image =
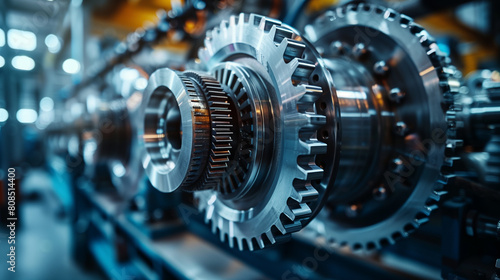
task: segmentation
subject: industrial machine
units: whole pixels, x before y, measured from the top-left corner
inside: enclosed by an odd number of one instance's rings
[[[323,4],[305,13],[306,1],[287,2],[239,1],[188,1],[180,8],[161,14],[157,23],[129,35],[95,71],[69,89],[62,112],[83,107],[70,120],[62,117],[44,129],[53,176],[70,173],[66,181],[75,202],[72,211],[74,257],[89,268],[98,266],[111,279],[440,279],[500,279],[500,73],[493,67],[462,75],[462,66],[451,59],[453,46],[442,42],[400,10],[408,11],[408,4],[378,1]],[[154,50],[163,39],[185,43],[182,55],[172,55],[171,50]],[[434,6],[427,1],[420,1],[421,12]],[[164,61],[153,61],[159,51],[164,53]],[[68,163],[61,172],[60,161]]]

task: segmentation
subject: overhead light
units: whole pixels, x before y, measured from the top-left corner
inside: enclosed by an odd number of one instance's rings
[[[0,47],[3,47],[5,44],[5,33],[1,28],[0,30]]]
[[[4,122],[8,120],[9,114],[7,110],[3,108],[0,108],[0,122]]]
[[[136,69],[130,68],[122,68],[124,69],[120,70],[120,78],[123,80],[127,80],[132,81],[138,78],[140,74],[139,73]]]
[[[45,39],[45,43],[47,47],[49,52],[53,53],[57,53],[59,52],[61,48],[61,44],[59,39],[56,35],[52,34],[48,34]]]
[[[140,77],[135,81],[135,85],[134,85],[137,90],[144,90],[146,88],[148,83],[147,79],[143,78],[144,77]]]
[[[45,97],[40,100],[40,109],[43,111],[49,111],[53,110],[54,106],[54,102],[52,98],[48,97]]]
[[[37,112],[35,110],[31,109],[19,109],[16,114],[16,116],[17,120],[21,123],[33,123],[37,120],[38,116]]]
[[[0,68],[2,68],[5,64],[5,60],[1,55],[0,57]]]
[[[12,60],[12,66],[17,69],[20,70],[29,71],[35,68],[35,61],[31,58],[27,56],[14,56]]]
[[[33,32],[20,30],[16,29],[10,29],[7,33],[7,41],[10,48],[15,49],[30,51],[32,51],[36,49],[37,44],[37,40],[36,36]]]
[[[81,67],[79,62],[77,60],[73,59],[68,59],[64,61],[62,67],[65,72],[69,74],[75,74],[79,72]]]

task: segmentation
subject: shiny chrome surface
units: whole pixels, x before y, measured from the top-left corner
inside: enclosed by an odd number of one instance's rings
[[[334,195],[331,195],[333,200],[337,202],[351,201],[361,194],[372,188],[369,182],[375,174],[380,173],[380,165],[382,160],[388,157],[387,147],[391,144],[391,135],[387,135],[394,120],[394,114],[389,111],[387,101],[383,97],[383,89],[377,84],[372,75],[361,63],[341,58],[327,58],[324,63],[332,76],[339,104],[342,128],[342,144],[338,175],[335,181]]]
[[[231,156],[230,166],[223,183],[227,185],[235,184],[242,187],[233,192],[222,192],[218,189],[196,192],[199,208],[205,212],[206,221],[211,223],[214,233],[218,231],[222,240],[227,240],[230,246],[237,246],[241,249],[247,248],[251,250],[264,247],[289,237],[291,233],[299,230],[317,210],[327,189],[325,175],[334,174],[336,156],[337,124],[338,108],[330,91],[330,78],[311,45],[291,29],[278,21],[255,15],[241,14],[221,23],[220,27],[208,32],[204,47],[198,52],[203,64],[218,80],[237,106],[237,117],[239,130],[235,130],[234,139],[238,147]],[[326,154],[330,142],[333,156],[323,158],[323,169],[314,161],[318,155]],[[318,130],[323,127],[324,140],[317,140]],[[323,126],[327,123],[335,124],[330,127]],[[322,109],[316,109],[322,101]],[[325,115],[330,116],[328,122]]]
[[[188,79],[183,80],[177,73],[169,69],[164,68],[158,70],[152,74],[144,94],[144,98],[141,110],[142,120],[139,131],[145,148],[142,157],[142,164],[152,184],[161,191],[171,192],[182,186],[187,185],[198,178],[206,162],[198,157],[198,152],[201,157],[207,157],[210,129],[208,113],[206,102],[195,85],[191,84]]]
[[[240,129],[241,133],[235,136],[239,143],[234,152],[234,159],[223,176],[222,189],[227,189],[234,184],[235,192],[221,192],[220,196],[229,199],[241,198],[255,185],[259,185],[265,178],[269,170],[272,160],[273,148],[274,144],[272,131],[274,131],[273,125],[272,105],[269,93],[273,92],[272,86],[268,85],[251,69],[240,64],[232,62],[225,62],[218,65],[212,70],[215,74],[216,79],[221,83],[224,90],[237,106],[238,117],[235,115],[237,122],[241,124]]]
[[[456,82],[453,77],[454,69],[449,66],[428,33],[409,18],[392,10],[374,5],[361,3],[344,5],[326,13],[306,28],[306,33],[326,60],[326,64],[332,73],[341,109],[342,142],[339,172],[327,205],[314,222],[314,228],[329,241],[339,245],[347,245],[355,249],[368,249],[377,248],[409,233],[423,223],[436,206],[442,184],[446,181],[446,174],[441,173],[441,167],[449,164],[449,159],[445,157],[445,147],[451,147],[457,143],[446,137],[447,126],[446,112],[453,103],[452,95],[456,93]]]

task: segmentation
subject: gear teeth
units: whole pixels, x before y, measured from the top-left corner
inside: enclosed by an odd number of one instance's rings
[[[307,103],[311,104],[318,100],[321,96],[323,93],[322,88],[317,86],[311,85],[304,85],[306,92],[298,101],[300,103]]]
[[[248,247],[249,251],[254,251],[254,245],[251,239],[245,239],[246,242]]]
[[[275,238],[274,237],[274,233],[273,235],[272,230],[270,230],[265,233],[265,234],[268,239],[269,240],[271,244],[275,244],[276,242]]]
[[[206,121],[209,116],[207,109],[207,103],[203,96],[198,93],[194,84],[189,77],[179,74],[179,76],[186,89],[190,104],[193,109],[193,119],[195,134],[194,142],[193,145],[202,151],[194,151],[194,154],[201,154],[206,146],[207,136],[205,132],[207,128]],[[192,185],[194,181],[198,179],[204,166],[205,156],[194,156],[191,161],[189,169],[185,180],[180,187],[187,187]]]
[[[301,180],[308,181],[322,179],[323,173],[323,169],[318,166],[315,164],[309,164],[305,165],[300,165],[298,169],[299,169],[299,173],[297,177],[297,178]]]
[[[222,230],[219,230],[219,237],[221,241],[221,242],[225,242],[226,240],[225,236],[226,238],[226,236]],[[219,219],[219,224],[218,228],[223,228],[223,224],[222,226],[223,220],[221,219]]]
[[[445,191],[434,191],[429,198],[437,202],[440,201],[441,197],[445,195],[446,194],[448,193]]]
[[[301,151],[301,154],[306,155],[311,155],[326,154],[328,148],[327,144],[316,140],[305,139],[307,140],[302,140],[300,141],[302,148],[303,146],[303,151]]]
[[[228,87],[228,92],[234,97],[236,109],[239,113],[241,122],[240,133],[244,134],[250,138],[246,141],[246,137],[243,137],[239,147],[235,147],[236,149],[233,158],[239,158],[234,164],[230,165],[229,169],[222,175],[222,184],[219,190],[222,193],[231,193],[237,190],[242,184],[250,167],[250,158],[251,158],[254,146],[253,139],[253,110],[246,90],[242,82],[235,73],[230,70],[224,69],[220,69],[216,71],[215,75],[220,84]]]
[[[310,182],[303,182],[301,183],[296,185],[295,187],[297,191],[298,196],[296,200],[296,201],[302,203],[308,203],[314,201],[316,201],[319,195],[319,192],[312,186]]]
[[[325,125],[326,123],[326,116],[317,114],[305,113],[307,114],[304,114],[307,121],[307,125],[308,126],[302,127],[307,129],[308,128],[313,130],[314,131],[319,127]]]
[[[271,30],[270,33],[274,35],[273,39],[276,45],[281,44],[284,39],[292,39],[292,38],[294,34],[290,29],[283,27],[275,25]]]
[[[237,238],[238,249],[241,251],[245,250],[244,249],[243,242],[243,238]]]
[[[293,59],[299,57],[297,58],[301,58],[306,48],[306,45],[302,42],[291,39],[285,39],[285,41],[281,43],[286,44],[286,48],[284,54],[284,59],[287,63]]]
[[[446,192],[441,190],[443,185],[447,183],[448,179],[453,174],[447,174],[448,164],[450,167],[457,158],[458,149],[462,144],[461,140],[454,139],[457,128],[460,128],[463,124],[455,118],[455,113],[462,111],[462,107],[454,102],[455,96],[460,90],[460,83],[456,68],[450,65],[450,59],[440,51],[434,38],[421,26],[414,22],[412,18],[398,13],[394,10],[367,3],[350,3],[336,8],[331,11],[326,12],[315,21],[314,25],[309,25],[304,28],[309,39],[315,42],[324,43],[327,39],[335,40],[325,35],[336,31],[336,27],[350,25],[357,20],[360,27],[373,25],[363,23],[360,18],[378,17],[384,25],[392,25],[396,24],[416,38],[424,49],[439,78],[439,85],[443,98],[443,109],[449,126],[447,130],[448,137],[445,148],[445,161],[442,166],[441,173],[427,202],[419,212],[410,225],[406,225],[400,230],[396,230],[393,234],[383,238],[373,238],[376,240],[359,242],[347,233],[345,237],[340,233],[331,236],[339,236],[330,238],[337,244],[351,246],[351,248],[362,247],[380,248],[386,244],[393,243],[399,236],[403,237],[426,221],[428,216],[437,208],[436,204]],[[358,19],[355,13],[364,13]],[[332,23],[338,20],[342,23]],[[364,236],[360,240],[365,240]]]
[[[440,85],[442,88],[443,92],[448,92],[454,95],[459,93],[460,85],[461,87],[460,82],[456,79],[450,78],[445,81],[441,81],[440,84]]]
[[[235,243],[234,245],[234,239],[236,238],[232,237],[230,237],[229,236],[228,241],[230,248],[234,248]]]
[[[229,26],[229,21],[225,20],[223,20],[220,22],[220,26],[219,27],[221,31],[226,31]]]
[[[414,222],[411,224],[415,227],[412,229],[406,231],[409,233],[415,230],[425,224],[429,222],[429,217],[427,216],[419,218],[415,218]]]
[[[428,205],[430,206],[425,206],[423,212],[425,215],[430,216],[432,212],[438,209],[438,206],[436,205]]]
[[[300,203],[298,206],[298,208],[292,209],[292,212],[295,220],[298,219],[304,219],[308,217],[312,214],[312,212],[309,206],[305,203]]]
[[[286,208],[283,214],[291,221],[295,224],[296,220],[304,219],[308,217],[312,214],[312,212],[308,205],[304,203],[298,203],[294,204],[291,204],[294,206]]]
[[[295,58],[289,63],[292,63],[292,69],[294,69],[294,71],[292,75],[292,80],[303,81],[307,81],[312,73],[315,69],[315,65],[309,61],[304,59]]]
[[[231,17],[228,23],[220,24],[220,31],[214,31],[208,46],[200,51],[200,58],[208,62],[215,53],[223,47],[223,43],[218,42],[219,39],[226,40],[230,39],[236,42],[245,42],[246,38],[241,37],[250,29],[262,35],[262,39],[271,41],[265,43],[275,44],[277,48],[272,48],[273,53],[281,54],[283,60],[278,62],[287,72],[291,79],[287,80],[283,79],[282,83],[289,82],[297,87],[292,88],[297,98],[290,101],[297,103],[297,112],[293,112],[300,124],[299,136],[300,150],[304,154],[297,157],[297,167],[294,174],[292,189],[287,193],[288,199],[281,203],[278,211],[282,211],[281,215],[277,217],[272,227],[263,230],[261,234],[254,236],[235,237],[229,233],[229,223],[219,224],[216,220],[227,221],[223,217],[218,215],[213,205],[206,207],[206,211],[216,212],[211,216],[212,225],[219,229],[221,240],[226,239],[224,233],[228,234],[227,238],[230,246],[237,245],[240,250],[248,249],[252,250],[262,248],[270,244],[274,244],[290,237],[290,234],[300,230],[305,219],[311,217],[312,211],[308,204],[314,202],[318,199],[319,193],[312,184],[311,180],[322,179],[324,171],[315,162],[315,155],[326,153],[327,145],[316,140],[316,132],[319,126],[324,126],[326,122],[326,116],[318,114],[314,103],[323,95],[322,88],[314,86],[308,84],[311,75],[315,69],[315,63],[302,59],[306,46],[292,29],[281,25],[282,22],[253,14],[241,14],[237,17]],[[253,135],[253,106],[248,100],[248,96],[242,83],[238,78],[225,69],[218,69],[215,74],[218,81],[229,91],[234,94],[234,105],[240,112],[239,120],[243,123],[239,133]],[[251,137],[248,143],[244,143],[234,152],[238,154],[238,165],[242,170],[231,169],[224,176],[221,192],[233,190],[246,178],[239,177],[234,173],[245,174],[255,143],[250,142],[255,138]],[[229,141],[226,126],[218,126],[214,133],[220,144],[222,140]],[[217,101],[207,98],[213,116],[227,115],[227,112],[213,111],[212,109],[219,105]],[[223,149],[220,155],[229,156]],[[222,118],[216,121],[230,121]],[[234,147],[228,151],[233,151]]]
[[[255,18],[254,24],[258,26],[260,28],[259,29],[269,32],[274,25],[281,25],[281,21],[275,19],[269,18],[254,14]],[[258,23],[258,24],[255,23],[259,22]]]
[[[248,23],[250,24],[258,27],[259,26],[261,21],[263,18],[263,16],[257,14],[251,13],[249,16]]]
[[[210,110],[212,137],[208,168],[203,177],[196,183],[201,186],[216,188],[224,193],[225,191],[221,186],[222,184],[221,179],[228,167],[228,163],[232,154],[233,142],[233,131],[231,102],[216,79],[201,75],[195,72],[186,72],[186,74],[196,79],[205,92],[209,109]]]
[[[229,27],[233,27],[236,26],[236,25],[239,21],[239,16],[231,16],[229,19]]]

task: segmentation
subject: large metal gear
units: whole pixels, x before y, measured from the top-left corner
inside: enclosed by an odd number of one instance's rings
[[[326,187],[321,184],[324,176],[324,169],[334,166],[334,161],[322,168],[316,162],[316,155],[326,154],[328,145],[318,139],[318,129],[326,124],[325,112],[329,110],[332,121],[336,115],[328,85],[328,81],[322,67],[315,68],[318,62],[313,49],[294,31],[277,21],[256,15],[241,14],[222,22],[220,26],[207,35],[204,48],[199,51],[199,58],[211,69],[217,69],[219,81],[227,87],[243,112],[240,116],[243,127],[248,127],[243,123],[247,120],[252,122],[252,129],[242,130],[241,137],[258,136],[250,141],[256,159],[252,159],[251,174],[243,174],[239,181],[245,183],[240,192],[229,198],[215,191],[198,192],[194,195],[198,200],[199,209],[205,212],[205,219],[212,224],[212,230],[219,233],[221,240],[227,240],[231,247],[237,245],[240,250],[247,248],[251,250],[273,244],[280,240],[301,229],[314,212],[319,193],[323,194]],[[325,89],[329,108],[323,108],[323,112],[316,108],[316,103],[323,95]],[[249,84],[238,90],[238,84],[244,80]],[[335,124],[329,136],[336,140]],[[249,105],[248,114],[243,111]],[[334,150],[331,159],[335,158]],[[246,178],[252,178],[249,183]]]
[[[172,191],[180,187],[185,190],[210,189],[194,193],[200,210],[205,212],[206,221],[211,223],[214,232],[218,231],[222,240],[227,240],[231,247],[237,245],[240,250],[262,248],[288,238],[292,232],[300,230],[318,210],[328,189],[329,178],[335,174],[338,136],[337,129],[338,104],[330,90],[330,78],[313,46],[299,36],[297,32],[275,20],[252,14],[241,14],[222,22],[220,26],[207,34],[204,47],[199,52],[200,59],[207,72],[202,74],[191,72],[178,73],[162,69],[152,74],[152,80],[145,91],[144,124],[144,140],[166,138],[158,133],[158,121],[147,118],[147,112],[152,112],[156,115],[166,115],[170,109],[166,104],[160,111],[155,104],[174,103],[183,106],[184,91],[177,77],[183,75],[197,81],[199,91],[208,101],[210,119],[203,122],[210,123],[212,149],[201,150],[196,158],[193,153],[177,158],[177,164],[182,160],[200,159],[207,164],[198,166],[202,173],[194,176],[186,185],[176,181],[185,179],[186,175],[161,172],[165,163],[148,160],[162,155],[155,150],[146,149],[143,162],[152,184],[162,191]],[[190,122],[190,107],[183,116],[181,107],[182,141],[178,151],[190,150],[190,139],[201,130],[192,129],[195,121]],[[148,102],[158,89],[173,93],[177,100]],[[214,174],[219,166],[221,171],[209,181],[201,174]],[[319,154],[329,154],[328,160],[316,161]],[[166,188],[162,182],[178,182]],[[204,181],[198,185],[197,180]]]
[[[347,245],[354,249],[374,249],[392,243],[420,226],[436,207],[436,202],[443,193],[442,188],[449,175],[446,168],[454,158],[454,148],[461,142],[447,137],[448,126],[453,126],[452,122],[447,123],[447,117],[460,107],[453,106],[453,95],[458,92],[460,84],[455,78],[456,71],[449,63],[448,58],[441,54],[435,42],[427,32],[410,18],[392,10],[369,4],[358,3],[345,5],[327,12],[306,28],[306,35],[318,49],[333,77],[333,82],[340,105],[342,129],[342,145],[339,172],[328,202],[311,227],[330,242],[342,246]]]
[[[177,149],[185,154],[174,159],[176,166],[191,166],[196,173],[182,174],[162,172],[165,162],[152,162],[147,158],[161,158],[166,154],[146,148],[144,164],[153,185],[164,192],[180,188],[193,192],[199,208],[216,233],[232,247],[254,250],[284,240],[307,224],[319,213],[315,228],[330,241],[355,248],[377,248],[407,234],[426,221],[428,215],[437,207],[436,202],[443,193],[442,186],[449,176],[447,168],[455,158],[454,150],[461,142],[446,135],[456,127],[454,116],[461,108],[454,105],[454,96],[460,85],[455,70],[427,32],[407,17],[391,10],[368,4],[348,4],[326,14],[305,29],[314,46],[292,29],[277,21],[253,14],[234,16],[207,34],[204,47],[199,51],[200,65],[208,73],[161,71],[154,74],[146,92],[144,127],[145,139],[164,139],[169,137],[157,132],[165,130],[158,122],[147,118],[147,111],[159,115],[168,115],[173,103],[187,108],[181,109],[182,143]],[[210,110],[204,119],[193,120],[193,108],[186,105],[185,96],[195,94],[197,99],[204,97]],[[206,136],[209,130],[211,147],[195,148],[190,139],[201,133]],[[152,102],[148,101],[158,89],[173,93],[176,99],[163,97]],[[190,91],[180,77],[191,79],[193,87]],[[157,104],[167,104],[159,110]]]

